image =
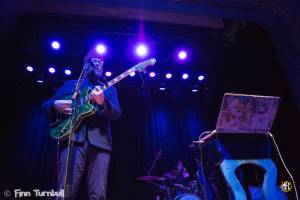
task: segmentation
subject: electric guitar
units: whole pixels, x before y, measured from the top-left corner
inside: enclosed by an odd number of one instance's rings
[[[80,93],[78,98],[77,107],[77,112],[58,120],[50,125],[50,134],[52,138],[62,140],[66,138],[71,132],[74,125],[75,131],[76,131],[83,119],[88,116],[92,115],[96,112],[96,108],[91,103],[92,98],[90,94],[93,88],[85,87]],[[156,58],[152,58],[139,63],[121,74],[108,82],[101,88],[103,92],[104,91],[124,78],[127,77],[130,73],[138,71],[144,71],[146,67],[150,65],[154,65],[156,62]],[[65,100],[72,100],[72,95],[62,98]],[[73,119],[74,121],[76,123],[73,123]]]

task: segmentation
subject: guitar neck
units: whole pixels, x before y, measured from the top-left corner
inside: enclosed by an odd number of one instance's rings
[[[126,77],[131,73],[135,71],[131,68],[130,69],[124,72],[118,76],[108,82],[102,87],[102,91],[104,91],[113,85],[117,83]]]
[[[117,83],[126,77],[131,73],[137,71],[143,71],[146,67],[150,65],[154,65],[156,61],[156,59],[154,58],[150,58],[152,59],[149,59],[139,63],[131,68],[127,70],[118,76],[108,82],[103,86],[101,87],[102,91],[104,91],[113,85]],[[91,94],[87,94],[89,95],[85,96],[83,102],[86,102],[92,99],[92,95]]]

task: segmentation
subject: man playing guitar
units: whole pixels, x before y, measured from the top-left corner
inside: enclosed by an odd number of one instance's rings
[[[91,49],[84,58],[84,70],[86,70],[86,77],[81,84],[80,90],[87,87],[92,89],[88,96],[91,103],[95,109],[95,113],[84,118],[75,130],[74,138],[74,150],[70,174],[70,199],[74,199],[76,195],[80,181],[83,177],[84,171],[86,171],[86,182],[89,199],[98,200],[106,200],[106,195],[107,177],[109,168],[110,156],[112,149],[112,139],[110,129],[110,120],[118,119],[121,114],[121,108],[119,104],[115,87],[110,87],[103,91],[100,89],[104,84],[102,79],[103,73],[103,58],[95,49]],[[72,100],[64,98],[73,94],[78,81],[75,80],[65,82],[50,99],[44,102],[43,109],[51,119],[61,116],[67,117],[72,115]],[[60,156],[59,163],[60,174],[59,172],[57,192],[64,188],[66,177],[66,163],[68,155],[68,149],[67,140],[61,140],[59,152]]]

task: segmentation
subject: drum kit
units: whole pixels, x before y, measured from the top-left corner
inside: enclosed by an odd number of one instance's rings
[[[200,187],[199,183],[196,179],[188,181],[188,182],[187,186],[180,184],[176,183],[172,178],[163,176],[164,177],[156,176],[142,176],[137,178],[137,180],[147,182],[158,187],[157,192],[156,190],[155,200],[201,200],[200,195]]]

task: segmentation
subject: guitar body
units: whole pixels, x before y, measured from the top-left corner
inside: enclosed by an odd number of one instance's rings
[[[72,118],[74,118],[75,122],[75,130],[73,131],[76,131],[80,124],[82,120],[88,116],[92,115],[96,112],[96,108],[89,102],[91,101],[86,101],[88,102],[82,104],[78,106],[77,113],[73,113],[70,115],[64,117],[58,121],[50,125],[50,134],[54,139],[58,139],[61,140],[66,139],[71,132],[73,127],[72,124]],[[83,99],[88,96],[89,92],[90,94],[91,89],[87,87],[80,93],[79,98],[79,99]],[[66,100],[72,100],[72,96],[68,96],[62,99]]]

